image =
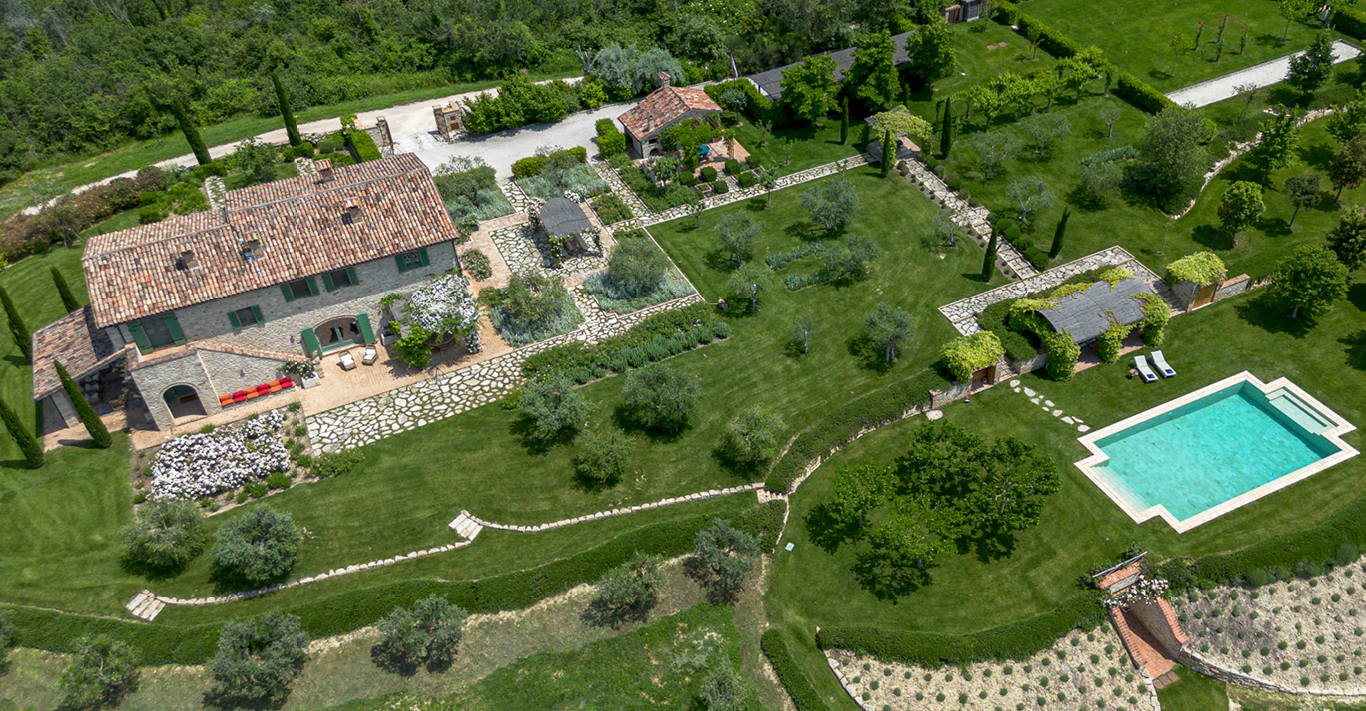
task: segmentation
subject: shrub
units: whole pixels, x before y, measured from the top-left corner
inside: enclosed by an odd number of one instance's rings
[[[769,661],[779,681],[788,693],[797,711],[828,711],[828,707],[814,688],[809,679],[796,663],[778,629],[770,626],[761,637],[761,649]],[[900,695],[898,690],[893,694]]]
[[[1074,373],[1076,363],[1080,356],[1080,347],[1074,343],[1071,334],[1065,332],[1048,332],[1039,334],[1048,353],[1046,372],[1051,379],[1062,381],[1069,380]]]
[[[116,705],[122,696],[136,687],[140,676],[139,660],[135,651],[125,643],[103,635],[87,638],[79,641],[69,663],[62,671],[59,680],[59,687],[64,697],[63,708],[89,708],[103,706],[107,704]]]
[[[1357,39],[1366,39],[1366,15],[1356,9],[1340,6],[1334,6],[1332,13],[1332,23],[1334,28],[1345,34]]]
[[[754,174],[749,172],[742,172],[737,177],[737,182],[741,188],[749,188],[757,184],[758,180]]]
[[[649,367],[631,372],[628,376],[622,394],[625,410],[634,422],[645,428],[672,431],[679,431],[687,424],[698,395],[698,379],[696,375],[676,371],[663,365],[656,364]]]
[[[724,194],[728,192],[729,188],[728,184],[723,179],[718,179],[711,182],[712,191],[716,194]]]
[[[259,583],[284,575],[293,567],[302,535],[290,514],[278,512],[263,504],[245,514],[220,526],[212,554],[217,566],[229,573],[253,583]]]
[[[271,489],[288,489],[292,484],[292,478],[288,473],[282,472],[275,472],[268,476],[264,483]]]
[[[665,349],[668,357],[686,350],[676,337],[687,334],[696,344],[709,343],[714,336],[723,338],[729,336],[729,325],[717,316],[714,308],[706,304],[696,304],[682,308],[665,311],[651,315],[623,333],[603,340],[592,346],[574,343],[551,347],[527,357],[522,366],[523,373],[528,377],[536,377],[553,372],[562,372],[579,382],[586,382],[592,372],[610,369],[623,373],[627,368],[643,366],[650,359],[642,357],[638,362],[628,362],[627,355],[640,350],[647,344],[656,343]]]
[[[1017,24],[1021,33],[1027,35],[1031,30],[1039,32],[1039,46],[1051,55],[1060,59],[1071,57],[1081,52],[1083,48],[1077,43],[1059,32],[1030,16],[1025,14],[1018,14],[1015,24]]]
[[[1141,110],[1151,114],[1156,114],[1169,107],[1176,107],[1175,103],[1168,99],[1165,95],[1134,75],[1127,72],[1122,72],[1117,75],[1114,90],[1115,95]]]
[[[663,577],[660,567],[663,561],[662,557],[637,552],[630,560],[607,572],[597,583],[597,603],[610,610],[617,611],[641,610],[653,605],[663,584]]]
[[[564,156],[570,156],[580,164],[586,163],[587,159],[586,148],[579,146],[571,148],[552,152],[544,155],[539,154],[520,159],[513,164],[512,169],[513,176],[517,178],[525,178],[540,175],[542,171],[547,165]]]
[[[338,452],[324,453],[318,455],[310,460],[311,464],[310,470],[313,475],[322,478],[327,478],[348,473],[365,458],[363,451],[356,448]],[[299,465],[304,466],[304,462],[301,457]]]
[[[256,618],[237,618],[225,624],[219,637],[217,651],[206,667],[216,681],[215,692],[224,696],[248,699],[281,700],[302,669],[308,639],[302,629],[299,617],[275,610]]]
[[[381,636],[376,645],[376,651],[386,665],[400,670],[425,664],[430,668],[445,668],[455,659],[468,613],[436,593],[416,602],[411,610],[398,606],[377,623]]]
[[[617,129],[615,122],[611,119],[601,119],[596,122],[597,141],[600,153],[606,158],[625,153],[627,149],[627,142],[623,133]]]
[[[736,528],[722,518],[713,519],[712,524],[698,533],[695,541],[694,554],[699,565],[711,576],[721,591],[732,595],[745,582],[760,552],[759,542],[750,534]]]
[[[961,383],[969,383],[975,371],[995,364],[1004,353],[1004,349],[998,337],[990,331],[983,331],[968,336],[955,338],[945,345],[942,352],[944,362],[956,380]]]
[[[492,276],[491,264],[489,258],[480,249],[471,249],[459,254],[459,260],[473,281],[484,281]]]
[[[358,129],[347,131],[346,136],[348,141],[354,149],[357,159],[361,162],[380,160],[383,156],[371,137],[366,131]]]
[[[573,381],[562,375],[554,375],[532,380],[524,386],[517,406],[524,417],[533,422],[536,435],[544,439],[552,438],[567,429],[576,427],[588,416],[589,406],[583,396],[573,389]]]
[[[755,406],[739,415],[730,423],[722,437],[719,449],[720,455],[732,463],[742,467],[756,467],[768,464],[777,453],[781,444],[781,436],[785,427],[783,421],[771,411],[759,406]]]
[[[9,662],[9,649],[14,646],[17,635],[17,628],[13,621],[13,614],[7,610],[0,610],[0,670],[5,670]]]
[[[573,461],[576,474],[585,482],[595,486],[611,486],[625,475],[625,459],[630,447],[630,441],[621,433],[610,429],[603,432],[589,431],[578,438],[576,445],[576,453]]]
[[[733,176],[738,176],[743,170],[741,165],[736,159],[729,159],[725,161],[724,166],[725,172]]]
[[[560,278],[543,276],[533,272],[515,272],[504,289],[484,289],[479,299],[490,306],[490,319],[506,341],[515,346],[524,345],[566,332],[582,321],[583,317]]]
[[[679,173],[676,179],[676,181],[679,185],[690,188],[698,184],[698,177],[691,172],[686,170]]]
[[[717,179],[717,173],[716,169],[710,166],[703,166],[699,172],[700,178],[702,182],[711,183]]]
[[[668,265],[666,257],[652,241],[642,233],[638,236],[623,236],[613,250],[608,262],[605,281],[624,297],[637,297],[646,295],[658,289],[662,278]]]
[[[697,694],[703,700],[708,711],[742,711],[748,708],[750,700],[754,693],[748,680],[736,671],[727,657],[723,657],[716,669],[702,681]]]
[[[126,546],[125,559],[136,566],[160,570],[181,569],[198,555],[207,541],[207,529],[203,514],[193,502],[185,499],[164,499],[152,501],[138,511],[135,522],[124,529],[123,536]]]
[[[611,225],[632,218],[634,215],[630,208],[614,193],[609,192],[595,198],[592,203],[593,209],[605,225]]]
[[[1097,341],[1097,352],[1102,362],[1111,363],[1118,361],[1122,347],[1122,341],[1127,336],[1129,328],[1125,326],[1116,324],[1104,332]]]

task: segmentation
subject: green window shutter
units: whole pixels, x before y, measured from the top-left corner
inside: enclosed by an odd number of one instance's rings
[[[294,300],[295,296],[289,284],[284,282],[280,287],[286,302],[290,302]]]
[[[264,323],[263,315],[259,306],[258,305],[254,305],[250,307],[256,322],[258,324]]]
[[[178,345],[186,343],[186,339],[174,313],[168,313],[163,315],[164,320],[169,333],[173,339],[174,343]]]
[[[128,328],[135,342],[141,353],[145,354],[153,352],[153,348],[148,337],[139,322],[135,321],[128,324]]]
[[[310,295],[319,295],[319,290],[317,286],[315,278],[310,277],[306,279],[308,290]]]
[[[234,331],[239,331],[242,327],[240,319],[235,311],[228,312],[228,317]]]
[[[361,313],[356,315],[357,323],[365,344],[372,344],[376,341],[372,327],[367,313]]]
[[[323,274],[322,277],[324,286],[326,291],[330,292],[336,289],[330,273],[328,274]]]
[[[348,279],[349,285],[354,286],[360,283],[359,282],[355,268],[349,268],[346,270]]]
[[[313,329],[302,329],[301,335],[307,356],[313,357],[321,355],[322,349],[316,334]]]
[[[399,272],[402,273],[406,271],[407,269],[405,261],[403,254],[396,254],[395,257],[397,267]]]
[[[428,252],[426,248],[423,248],[417,251],[420,259],[421,265],[425,267],[430,265]]]

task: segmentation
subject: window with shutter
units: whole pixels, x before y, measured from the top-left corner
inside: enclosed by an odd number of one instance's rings
[[[258,306],[252,306],[229,312],[229,319],[233,326],[234,330],[239,330],[243,327],[258,324],[263,322],[260,310]]]
[[[430,262],[428,252],[426,248],[418,249],[418,254],[421,266],[429,266]]]
[[[375,343],[376,339],[367,313],[356,314],[356,321],[364,343],[369,344]]]
[[[301,335],[306,354],[311,357],[315,357],[322,354],[322,348],[316,334],[313,329],[306,328],[302,330]]]
[[[286,302],[290,302],[294,300],[295,296],[290,284],[286,283],[280,285],[281,290]]]
[[[236,311],[228,312],[228,317],[234,331],[240,331],[243,325]]]
[[[163,315],[166,327],[174,343],[178,345],[186,343],[186,339],[174,313],[168,313]]]
[[[358,285],[359,282],[355,268],[346,268],[347,280],[347,284],[351,286]]]
[[[336,287],[332,278],[331,274],[323,274],[322,277],[325,290],[329,292],[334,291]]]
[[[282,289],[287,289],[286,293],[291,295],[287,300],[291,300],[312,296],[318,294],[318,288],[314,280],[309,278],[292,281],[282,285]]]
[[[263,315],[259,306],[258,305],[254,305],[250,307],[251,311],[256,323],[264,323]]]
[[[313,277],[305,278],[309,295],[314,297],[320,293],[316,280]]]
[[[150,353],[155,349],[140,323],[135,321],[128,324],[128,328],[140,352],[144,354]]]

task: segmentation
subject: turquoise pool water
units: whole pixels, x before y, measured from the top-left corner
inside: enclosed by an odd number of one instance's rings
[[[1252,385],[1242,382],[1099,440],[1095,443],[1110,460],[1095,469],[1111,473],[1110,479],[1123,488],[1141,509],[1162,504],[1178,521],[1189,518],[1337,452],[1339,448],[1317,433],[1323,424],[1311,407],[1286,394],[1265,394]]]

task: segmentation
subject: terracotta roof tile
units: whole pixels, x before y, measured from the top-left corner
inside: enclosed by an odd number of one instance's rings
[[[306,175],[227,192],[223,208],[168,218],[164,221],[90,238],[82,262],[98,328],[251,291],[451,240],[457,234],[427,169],[415,155],[405,154],[334,170],[334,180],[323,182],[318,175]],[[342,217],[351,199],[361,208],[355,224],[344,224]],[[253,260],[244,259],[243,248],[253,241],[260,243],[252,248]]]
[[[33,400],[40,400],[62,387],[52,362],[59,359],[74,379],[78,380],[122,356],[123,350],[116,350],[107,335],[94,324],[91,307],[87,305],[36,331],[33,335]]]
[[[635,107],[621,115],[619,119],[631,134],[640,141],[662,131],[689,111],[696,110],[720,112],[721,108],[701,88],[687,87],[676,87],[670,85],[661,87],[650,94]],[[653,130],[649,130],[649,117],[654,117]]]

